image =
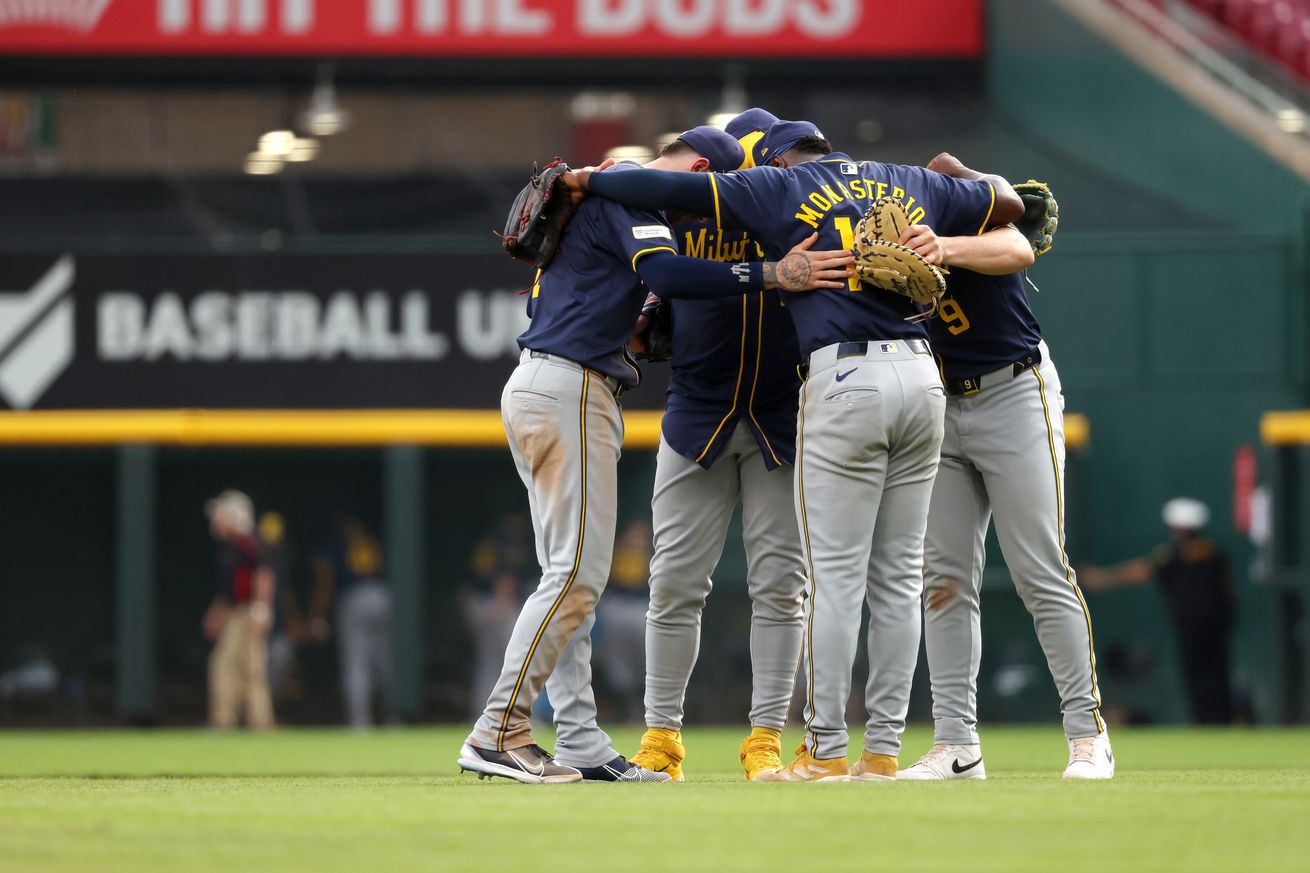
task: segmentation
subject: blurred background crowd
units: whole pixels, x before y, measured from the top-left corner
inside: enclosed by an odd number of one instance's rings
[[[918,164],[947,149],[982,170],[1049,181],[1062,205],[1056,249],[1031,271],[1034,306],[1062,370],[1069,415],[1069,547],[1093,612],[1106,711],[1123,722],[1285,722],[1310,715],[1306,614],[1310,422],[1290,411],[1307,407],[1306,241],[1310,238],[1310,4],[1299,0],[683,0],[0,0],[0,493],[0,726],[120,724],[379,724],[464,719],[481,708],[519,604],[538,578],[531,528],[499,424],[499,390],[515,359],[529,272],[500,253],[492,233],[534,162],[649,156],[672,133],[761,104],[781,117],[810,119],[853,157]],[[667,371],[657,365],[623,402],[631,417],[621,470],[619,546],[594,638],[602,723],[639,718],[654,435]],[[1035,638],[993,542],[985,582],[980,714],[987,722],[1051,720],[1058,710]],[[750,696],[745,558],[730,534],[687,703],[689,722],[740,721]],[[927,687],[918,681],[911,715],[927,718]]]

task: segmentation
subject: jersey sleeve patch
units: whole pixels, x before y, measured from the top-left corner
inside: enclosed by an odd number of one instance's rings
[[[632,232],[634,238],[640,240],[655,239],[659,238],[671,240],[673,239],[671,231],[667,226],[659,225],[647,225],[645,226],[635,226],[631,228]]]

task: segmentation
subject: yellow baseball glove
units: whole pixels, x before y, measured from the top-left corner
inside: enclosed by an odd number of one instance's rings
[[[905,228],[911,224],[901,202],[884,196],[871,205],[855,228],[853,253],[856,259],[856,271],[864,283],[907,296],[916,303],[930,309],[923,317],[931,316],[946,289],[946,282],[941,270],[911,249],[897,242]]]

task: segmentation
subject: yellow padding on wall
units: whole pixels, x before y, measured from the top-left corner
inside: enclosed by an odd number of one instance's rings
[[[506,443],[500,412],[493,410],[396,410],[392,409],[334,410],[181,409],[177,410],[91,410],[0,412],[0,445],[110,445],[128,443],[148,443],[172,445],[359,446],[406,444],[458,447],[500,447]],[[661,410],[634,410],[625,412],[625,447],[654,450],[659,445]],[[1087,445],[1090,429],[1086,417],[1072,413],[1064,417],[1066,447],[1077,450]],[[1306,418],[1306,434],[1310,434],[1310,413],[1298,413]]]
[[[1090,440],[1090,423],[1085,415],[1078,413],[1065,414],[1063,421],[1064,425],[1064,439],[1066,448],[1072,450],[1085,449]]]
[[[178,445],[253,445],[334,446],[408,444],[461,447],[500,447],[507,443],[499,410],[246,410],[184,409],[180,410],[94,410],[11,412],[0,413],[0,444],[45,445],[98,445],[132,443],[152,443]],[[661,411],[630,411],[625,413],[626,447],[656,448],[659,440]]]
[[[1266,444],[1281,445],[1310,444],[1310,410],[1298,410],[1296,411],[1271,411],[1264,414],[1261,420],[1261,438]]]

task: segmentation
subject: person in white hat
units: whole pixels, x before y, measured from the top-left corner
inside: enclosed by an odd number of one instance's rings
[[[1214,541],[1202,534],[1210,518],[1206,504],[1186,496],[1169,500],[1162,509],[1162,519],[1171,532],[1171,541],[1154,549],[1148,556],[1129,560],[1110,568],[1087,567],[1078,574],[1088,590],[1144,584],[1155,578],[1166,601],[1173,622],[1193,721],[1204,724],[1228,724],[1234,719],[1229,672],[1229,639],[1235,623],[1236,600],[1227,558]]]
[[[234,728],[243,710],[247,727],[263,729],[274,727],[274,716],[268,680],[268,634],[272,624],[273,575],[266,562],[263,547],[254,532],[255,516],[252,500],[241,491],[226,490],[204,504],[212,537],[218,542],[216,588],[203,622],[205,636],[215,643],[209,662],[210,725],[218,729]]]

